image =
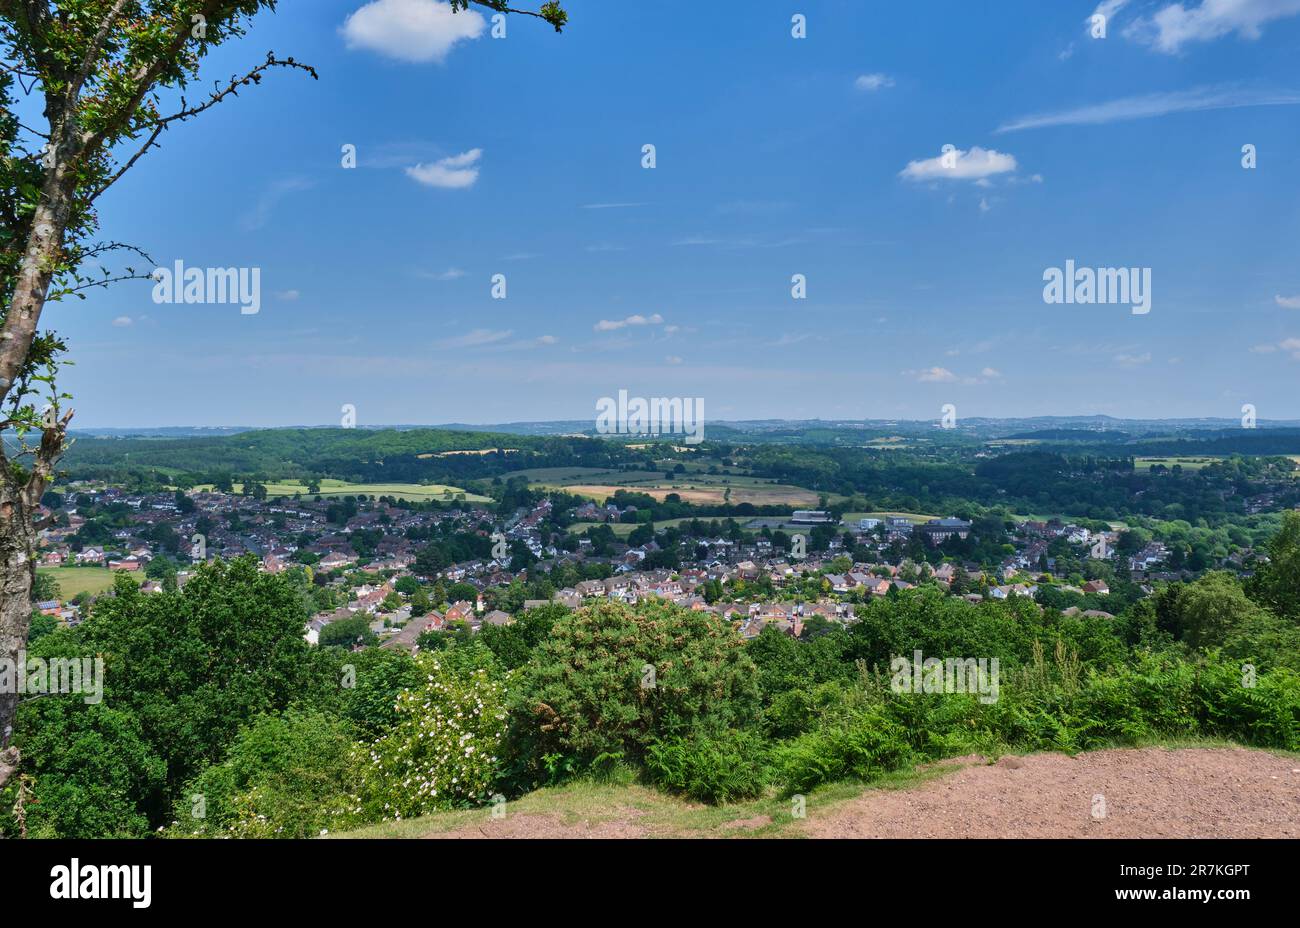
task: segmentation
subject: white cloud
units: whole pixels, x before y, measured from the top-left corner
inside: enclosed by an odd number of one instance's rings
[[[996,369],[989,367],[985,367],[981,372],[982,376],[989,379],[998,379],[1002,377],[1001,372]]]
[[[436,272],[420,271],[416,272],[416,276],[426,279],[442,282],[451,281],[463,278],[466,273],[463,269],[453,267],[441,272]]]
[[[593,327],[594,331],[603,332],[616,331],[627,327],[653,325],[659,325],[663,323],[662,315],[654,314],[648,317],[639,314],[635,314],[620,320],[601,320]]]
[[[1300,360],[1300,338],[1291,337],[1280,342],[1278,347],[1282,350],[1291,353],[1293,359]]]
[[[595,210],[637,208],[647,204],[640,202],[610,202],[608,203],[597,203],[585,204],[581,206],[582,209]]]
[[[1147,44],[1165,54],[1177,54],[1187,43],[1211,41],[1233,33],[1244,39],[1256,40],[1262,36],[1262,28],[1266,23],[1300,14],[1300,0],[1203,0],[1190,8],[1181,3],[1168,4],[1149,17],[1143,17],[1133,22],[1124,32],[1125,37]]]
[[[915,379],[921,382],[942,383],[950,383],[958,380],[957,376],[952,372],[945,368],[936,366],[925,370],[915,372],[911,372],[915,377]]]
[[[485,329],[476,329],[465,334],[444,339],[437,342],[439,347],[450,348],[475,347],[494,344],[506,340],[513,334],[513,330],[496,331]]]
[[[873,73],[860,76],[855,80],[854,85],[859,91],[872,92],[885,88],[893,87],[895,84],[894,78],[882,73]]]
[[[941,179],[970,180],[977,181],[987,177],[1016,171],[1018,165],[1014,156],[974,146],[968,151],[957,149],[934,158],[910,162],[899,175],[907,180],[926,181]]]
[[[559,340],[556,336],[550,335],[542,335],[537,340],[538,345],[555,345]]]
[[[474,10],[453,12],[449,4],[438,0],[373,0],[350,15],[340,29],[350,50],[359,48],[377,52],[388,57],[407,62],[442,62],[458,42],[479,37],[487,26],[484,18]]]
[[[1122,121],[1164,116],[1172,113],[1271,105],[1291,105],[1300,103],[1300,93],[1292,91],[1270,91],[1252,90],[1229,86],[1195,88],[1191,90],[1140,95],[1048,113],[1034,114],[1018,118],[999,127],[998,133],[1055,126],[1078,125],[1099,125]]]
[[[113,319],[111,324],[115,327],[128,327],[133,324],[133,320],[128,316],[123,315]]]
[[[680,356],[670,355],[665,358],[665,363],[675,366],[683,364],[683,360]]]
[[[293,302],[299,300],[301,295],[297,289],[288,289],[290,290],[278,291],[275,293],[276,299],[286,302]]]
[[[1120,354],[1115,356],[1114,361],[1118,364],[1125,367],[1135,367],[1150,363],[1152,356],[1149,352],[1140,355],[1126,354]]]
[[[476,148],[462,154],[445,158],[431,164],[420,164],[406,168],[406,174],[425,186],[448,189],[462,189],[470,187],[477,181],[479,174],[478,163],[482,156],[482,149]]]
[[[1285,297],[1281,295],[1275,295],[1275,301],[1278,306],[1291,309],[1300,309],[1300,295]]]

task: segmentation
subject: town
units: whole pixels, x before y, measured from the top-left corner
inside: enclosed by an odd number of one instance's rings
[[[949,517],[926,520],[886,514],[843,522],[828,511],[797,510],[787,518],[694,519],[660,532],[638,518],[636,507],[586,502],[558,516],[548,497],[503,516],[484,504],[412,505],[393,498],[266,498],[216,491],[135,494],[82,481],[69,485],[59,507],[42,513],[52,523],[41,532],[40,566],[57,577],[59,567],[102,569],[102,591],[115,573],[137,576],[146,594],[184,586],[197,561],[255,556],[266,573],[308,570],[316,610],[303,632],[309,641],[415,649],[423,636],[511,623],[520,611],[554,602],[573,609],[598,597],[633,604],[651,597],[718,614],[751,640],[769,625],[797,638],[828,623],[851,624],[862,603],[919,586],[930,586],[973,602],[1021,597],[1104,618],[1112,583],[1121,582],[1132,597],[1149,595],[1155,583],[1191,579],[1195,571],[1170,564],[1170,549],[1159,541],[1126,546],[1126,532],[1092,529],[1060,519],[987,524]],[[53,596],[36,604],[40,614],[74,626],[94,594],[84,591],[68,598]],[[1000,559],[982,562],[951,553],[978,532],[993,533]],[[634,532],[620,539],[608,527],[634,523]],[[578,535],[564,528],[575,523],[596,527]],[[1250,553],[1233,557],[1243,572]]]

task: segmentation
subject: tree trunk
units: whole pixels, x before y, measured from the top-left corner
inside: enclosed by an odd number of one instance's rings
[[[35,561],[33,555],[36,539],[31,516],[23,497],[23,488],[6,475],[0,487],[0,660],[7,659],[14,662],[15,669],[20,653],[26,646],[31,614],[31,594],[35,578]],[[13,773],[18,760],[16,751],[8,750],[19,694],[0,687],[0,788]]]

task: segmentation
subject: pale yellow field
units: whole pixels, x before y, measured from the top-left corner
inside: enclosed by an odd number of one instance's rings
[[[460,488],[450,486],[391,483],[378,483],[360,484],[331,479],[321,479],[319,494],[309,494],[307,485],[299,482],[274,482],[266,484],[269,497],[300,495],[304,497],[319,495],[326,498],[363,494],[369,496],[389,496],[414,502],[447,501],[464,492],[466,502],[489,502],[490,498],[466,492]],[[195,486],[197,492],[211,491],[212,484]],[[235,492],[242,493],[242,484],[233,484]]]

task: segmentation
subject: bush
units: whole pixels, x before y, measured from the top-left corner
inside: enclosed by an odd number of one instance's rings
[[[487,803],[498,777],[498,759],[506,722],[503,686],[482,669],[461,673],[444,666],[440,656],[420,654],[415,658],[426,678],[421,686],[400,693],[395,706],[400,721],[390,732],[354,750],[353,759],[358,768],[358,786],[349,803],[349,815],[361,823],[413,817],[441,809],[468,807]]]
[[[175,806],[173,834],[212,837],[266,838],[310,838],[329,826],[341,815],[350,772],[351,741],[343,721],[313,712],[291,712],[283,716],[262,716],[240,731],[224,762],[210,767],[189,784]]]
[[[755,669],[738,634],[714,614],[689,610],[656,600],[633,607],[605,601],[560,618],[523,673],[512,707],[510,742],[513,774],[521,788],[549,779],[544,757],[558,755],[572,762],[561,768],[562,775],[589,770],[598,758],[618,756],[632,765],[641,764],[651,743],[703,731],[710,732],[749,726],[757,721],[758,695]]]
[[[765,759],[768,745],[756,733],[742,731],[729,731],[713,736],[702,734],[671,738],[652,744],[647,753],[645,761],[647,771],[654,782],[666,790],[712,804],[727,803],[760,795],[767,781]]]

